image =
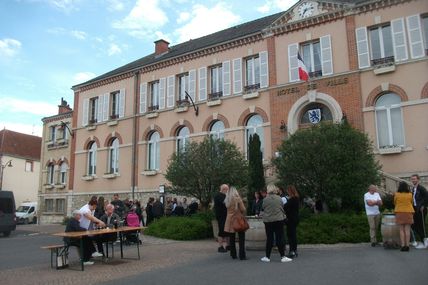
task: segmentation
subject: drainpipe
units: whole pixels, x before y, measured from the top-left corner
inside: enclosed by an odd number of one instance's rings
[[[132,176],[131,174],[132,199],[134,202],[135,198],[135,190],[137,182],[137,156],[138,138],[137,134],[138,128],[138,116],[137,116],[139,108],[138,107],[138,103],[139,81],[139,77],[140,71],[136,71],[134,74],[134,112],[133,116],[132,137],[132,171],[131,169]]]

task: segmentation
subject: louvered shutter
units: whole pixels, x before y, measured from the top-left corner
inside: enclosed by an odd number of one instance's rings
[[[242,91],[242,59],[240,58],[238,58],[233,60],[233,93],[236,94],[241,93]]]
[[[207,99],[207,68],[205,67],[201,67],[203,68],[199,68],[199,99],[197,100],[202,101],[203,101]]]
[[[103,120],[103,113],[104,107],[103,109],[104,103],[104,99],[103,95],[99,95],[101,96],[98,96],[98,100],[97,101],[98,103],[96,115],[96,121],[98,122],[102,122]]]
[[[103,121],[107,121],[109,118],[109,97],[110,95],[111,94],[107,93],[102,96],[103,102],[103,114],[102,119]]]
[[[175,100],[175,76],[169,76],[167,79],[167,108],[174,107]]]
[[[288,52],[289,72],[289,81],[292,82],[297,81],[299,80],[298,65],[298,61],[297,57],[298,53],[298,47],[299,47],[298,43],[294,43],[289,45],[288,46]]]
[[[226,61],[222,63],[222,73],[223,91],[223,96],[229,96],[231,93],[231,86],[230,61]]]
[[[124,117],[125,113],[125,108],[126,96],[125,89],[121,89],[120,91],[119,98],[119,118],[120,118]]]
[[[331,35],[327,35],[320,38],[321,58],[322,71],[322,75],[329,75],[333,74],[332,50],[331,45]]]
[[[82,118],[82,126],[87,126],[88,124],[89,108],[89,98],[85,98],[87,99],[83,99]]]
[[[166,92],[166,78],[160,78],[159,83],[159,109],[163,109],[165,108]]]
[[[425,52],[424,50],[424,46],[422,33],[421,29],[420,16],[418,15],[414,15],[407,17],[407,29],[409,37],[411,58],[418,58],[423,57]]]
[[[145,82],[140,84],[140,103],[139,110],[140,108],[140,113],[146,113],[147,109],[147,83]]]
[[[357,52],[358,56],[359,68],[363,68],[370,67],[370,60],[368,43],[367,34],[367,28],[365,27],[361,27],[356,29],[356,36]]]
[[[189,95],[195,103],[196,96],[195,98],[196,88],[196,70],[190,70],[189,72],[188,87],[188,91]]]
[[[265,88],[268,87],[269,83],[268,70],[268,55],[267,51],[264,51],[259,53],[260,67],[260,86],[261,88]]]
[[[408,59],[407,48],[406,38],[404,24],[404,19],[402,18],[398,18],[400,19],[395,19],[391,21],[391,25],[392,39],[394,50],[394,58],[396,62],[403,61]]]

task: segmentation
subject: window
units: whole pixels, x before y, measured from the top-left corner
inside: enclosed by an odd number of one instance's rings
[[[189,79],[189,75],[187,73],[179,76],[178,77],[178,83],[179,87],[178,98],[178,105],[179,105],[185,101],[186,101],[186,92],[188,92]]]
[[[56,124],[55,126],[51,126],[49,127],[50,135],[49,140],[53,142],[56,140]]]
[[[401,107],[401,98],[396,94],[392,93],[388,93],[379,97],[376,102],[375,107],[376,119],[377,137],[379,149],[380,148],[391,146],[404,146],[404,140],[403,123]]]
[[[425,15],[422,19],[422,26],[424,35],[425,45],[425,55],[427,55],[428,57],[428,15]]]
[[[309,73],[310,78],[311,77],[315,77],[322,76],[321,52],[321,50],[320,43],[321,42],[317,41],[315,42],[307,43],[302,45],[301,47],[302,51],[302,58]]]
[[[185,150],[187,143],[188,145],[189,140],[189,136],[190,132],[188,128],[187,127],[183,127],[178,131],[177,135],[177,139],[176,144],[177,148],[177,152],[181,152]]]
[[[264,146],[264,139],[263,124],[263,120],[261,116],[257,114],[255,114],[248,119],[246,127],[246,139],[247,159],[248,157],[248,149],[250,136],[256,133],[257,133],[260,139],[261,143],[261,150],[263,154]]]
[[[115,138],[111,140],[111,143],[109,149],[109,173],[112,174],[117,174],[119,171],[118,166],[119,168],[119,140],[116,138]]]
[[[160,136],[158,132],[153,132],[150,136],[148,144],[148,162],[147,162],[149,171],[150,170],[159,170],[160,168]]]
[[[54,177],[55,165],[52,163],[50,163],[47,167],[47,184],[52,184],[50,185],[54,184]]]
[[[69,123],[66,123],[61,126],[62,134],[62,139],[64,140],[68,140],[68,130],[67,128],[69,127]]]
[[[60,213],[65,213],[65,199],[56,199],[56,208],[55,212]]]
[[[119,117],[119,97],[120,93],[121,92],[117,91],[110,94],[111,106],[111,112],[110,117],[111,119],[115,119]]]
[[[31,161],[26,161],[25,164],[25,172],[33,172],[33,162]]]
[[[222,70],[222,66],[221,65],[219,66],[215,66],[210,69],[210,85],[211,91],[210,96],[210,100],[215,100],[222,96],[223,90]]]
[[[150,96],[151,104],[149,107],[149,111],[154,111],[159,109],[159,81],[155,81],[157,82],[150,83]]]
[[[304,108],[302,114],[300,121],[300,124],[317,124],[322,121],[332,121],[332,115],[330,109],[326,106],[322,104],[316,103],[311,103]]]
[[[213,123],[212,124],[210,130],[210,136],[214,139],[224,139],[224,131],[225,127],[223,122],[219,120],[218,120]]]
[[[92,124],[97,122],[98,104],[98,97],[93,97],[95,98],[91,98],[89,102],[90,103],[89,106],[89,123]]]
[[[371,52],[372,65],[376,65],[394,61],[393,43],[392,42],[391,26],[389,24],[387,25],[381,26],[369,29],[370,44]]]
[[[67,174],[68,166],[66,162],[63,162],[60,166],[60,180],[59,178],[60,184],[64,185],[66,184]]]
[[[246,89],[256,89],[260,88],[260,63],[258,55],[253,57],[249,58],[246,59]]]
[[[88,154],[88,169],[87,174],[92,176],[96,174],[96,157],[97,147],[96,142],[92,142],[89,147]]]
[[[45,212],[53,212],[54,210],[54,200],[52,199],[45,199]]]

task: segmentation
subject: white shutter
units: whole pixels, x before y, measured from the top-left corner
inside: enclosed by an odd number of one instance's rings
[[[189,80],[188,91],[189,95],[195,103],[196,96],[195,98],[196,88],[196,70],[192,69],[194,70],[189,70]]]
[[[89,98],[85,98],[84,100],[83,98],[82,119],[82,126],[87,126],[88,124],[89,108]]]
[[[268,55],[267,51],[264,51],[259,53],[260,67],[260,87],[263,88],[267,87],[269,86],[268,67]]]
[[[207,99],[207,68],[205,67],[201,67],[203,68],[199,68],[199,96],[198,100],[201,101],[203,101]]]
[[[331,35],[327,35],[320,38],[321,58],[322,71],[322,75],[329,75],[333,74],[332,50],[331,45]]]
[[[407,48],[406,38],[404,24],[404,19],[402,18],[398,18],[400,19],[395,19],[391,21],[391,25],[392,39],[394,50],[394,58],[396,62],[403,61],[408,59]]]
[[[298,57],[297,59],[298,51],[298,47],[299,47],[298,43],[295,43],[288,45],[288,53],[289,73],[289,82],[299,81],[298,62]]]
[[[109,97],[110,95],[111,94],[107,93],[102,96],[103,102],[103,114],[102,119],[103,121],[107,121],[109,118]],[[101,119],[100,120],[101,122]]]
[[[174,107],[175,100],[175,77],[174,75],[167,77],[167,108]]]
[[[125,108],[126,96],[125,89],[120,89],[119,98],[119,118],[120,118],[124,117],[125,113]]]
[[[147,109],[147,82],[145,82],[140,84],[140,103],[139,110],[140,108],[140,113],[146,113]]]
[[[357,52],[358,56],[359,68],[365,68],[370,66],[370,60],[368,43],[367,34],[367,28],[365,27],[361,27],[356,29],[356,36]]]
[[[242,91],[242,59],[240,58],[238,58],[233,60],[233,93],[236,94],[241,93]]]
[[[165,99],[166,93],[166,78],[164,77],[165,78],[160,78],[159,83],[159,109],[164,109],[165,107],[165,103],[166,97]]]
[[[230,61],[226,61],[222,63],[222,72],[223,92],[223,96],[229,96],[231,93],[231,85],[230,66]]]
[[[410,53],[412,58],[418,58],[423,57],[425,53],[421,28],[420,17],[419,15],[413,15],[407,17],[407,29],[409,37],[410,47]]]
[[[98,103],[96,115],[96,121],[98,122],[102,122],[103,120],[103,113],[104,107],[103,109],[104,103],[104,97],[105,96],[102,95],[98,96]]]

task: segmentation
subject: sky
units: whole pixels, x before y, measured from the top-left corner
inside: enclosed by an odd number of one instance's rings
[[[165,39],[173,45],[288,9],[298,0],[239,0],[229,1],[207,0],[201,1],[181,0],[0,0],[0,127],[19,132],[42,136],[42,118],[57,114],[60,101],[62,97],[73,107],[73,96],[72,86],[81,83],[154,52],[154,40]]]

